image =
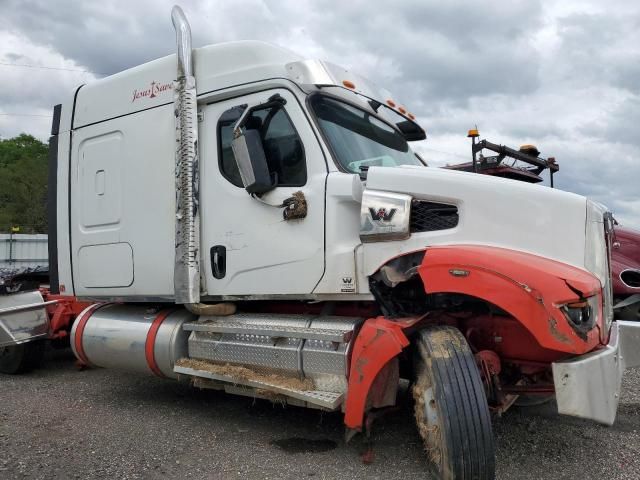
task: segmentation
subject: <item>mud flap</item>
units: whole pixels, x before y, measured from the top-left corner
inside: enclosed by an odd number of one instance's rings
[[[416,324],[421,318],[409,318],[389,320],[384,317],[370,318],[364,323],[355,340],[352,353],[344,420],[348,430],[347,438],[351,437],[356,431],[360,431],[362,427],[370,391],[378,375],[390,361],[402,352],[410,343],[405,335],[404,330]],[[380,390],[387,391],[382,385],[377,385],[374,390],[380,395]],[[383,403],[384,392],[378,400]],[[397,386],[397,377],[392,375],[388,378],[395,379]]]
[[[49,334],[49,320],[45,308],[46,304],[39,291],[31,291],[0,296],[0,348],[20,344],[41,338],[46,338]]]

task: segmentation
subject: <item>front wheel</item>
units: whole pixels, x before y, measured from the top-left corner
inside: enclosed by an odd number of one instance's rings
[[[41,340],[37,340],[31,342],[3,347],[0,347],[0,373],[11,374],[16,374],[25,373],[39,366],[43,359],[45,348],[45,341]]]
[[[465,338],[458,329],[447,326],[437,326],[422,330],[417,334],[415,355],[416,377],[412,392],[415,402],[415,416],[418,429],[430,459],[439,477],[445,480],[487,480],[495,478],[495,453],[490,414],[482,380],[473,355]]]

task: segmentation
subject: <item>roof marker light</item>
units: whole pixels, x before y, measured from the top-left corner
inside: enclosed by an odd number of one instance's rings
[[[404,107],[400,106],[399,105],[398,109],[400,113],[405,114],[407,113],[406,109]]]
[[[343,82],[342,82],[344,86],[350,89],[355,89],[356,87],[354,83],[348,80],[343,80]]]
[[[386,102],[390,107],[394,108],[396,105],[394,101],[390,99],[389,98]]]
[[[408,113],[408,117],[412,120],[415,120],[415,115],[411,114],[413,113]]]

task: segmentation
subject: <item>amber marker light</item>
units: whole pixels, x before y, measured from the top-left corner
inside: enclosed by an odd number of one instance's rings
[[[578,301],[580,302],[575,302],[569,303],[565,306],[572,308],[583,308],[588,306],[588,302],[586,301]]]
[[[392,107],[393,109],[396,105],[395,102],[393,100],[389,99],[386,102],[388,106]]]
[[[342,82],[344,86],[350,89],[355,89],[356,87],[354,83],[348,80],[343,80],[343,82]]]
[[[452,269],[448,271],[452,276],[457,277],[467,277],[470,275],[470,271],[462,269]]]

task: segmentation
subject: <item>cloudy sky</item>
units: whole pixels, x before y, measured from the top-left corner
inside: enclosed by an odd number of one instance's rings
[[[268,1],[252,0],[182,0],[181,4],[191,22],[195,46],[241,39],[259,39],[279,44],[309,57],[330,60],[360,73],[395,93],[418,117],[430,137],[417,148],[433,166],[470,160],[470,150],[465,131],[477,124],[483,138],[512,146],[534,142],[545,156],[555,156],[561,167],[556,184],[561,188],[585,194],[609,206],[622,224],[640,228],[640,1],[506,1],[412,0],[389,2],[323,0],[311,2],[291,0]],[[55,0],[0,0],[0,138],[7,138],[26,131],[44,140],[48,136],[51,106],[63,100],[77,85],[174,52],[174,35],[170,19],[171,2],[162,0]]]

